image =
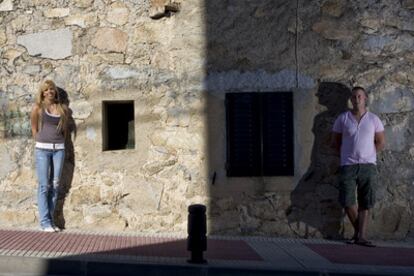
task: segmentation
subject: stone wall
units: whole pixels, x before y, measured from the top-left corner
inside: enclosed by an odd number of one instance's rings
[[[36,189],[36,178],[33,171],[33,142],[30,136],[30,125],[27,117],[40,81],[45,78],[53,79],[67,93],[77,126],[77,136],[68,144],[66,162],[63,175],[63,187],[58,214],[60,223],[67,228],[122,231],[127,230],[147,232],[186,232],[187,206],[195,202],[206,203],[207,195],[203,188],[203,129],[203,99],[202,95],[204,38],[202,30],[202,7],[198,1],[187,1],[177,15],[172,12],[156,20],[150,18],[153,7],[149,1],[99,1],[95,0],[61,1],[5,1],[0,4],[1,15],[0,36],[2,65],[1,70],[1,144],[0,148],[2,164],[0,171],[1,188],[0,221],[5,225],[35,226],[37,222]],[[102,103],[106,100],[133,100],[135,111],[135,150],[102,151]],[[158,1],[159,11],[166,2]]]
[[[372,214],[370,233],[372,237],[401,239],[412,236],[412,184],[414,174],[412,168],[413,136],[411,132],[413,121],[413,88],[411,72],[413,34],[410,28],[414,22],[412,18],[412,3],[403,0],[397,4],[393,1],[351,1],[329,0],[325,1],[269,1],[242,3],[231,1],[209,1],[207,13],[207,86],[212,98],[209,102],[210,113],[210,172],[218,170],[219,181],[210,191],[212,209],[216,211],[217,225],[222,233],[239,233],[284,236],[321,237],[339,238],[353,234],[349,222],[343,219],[343,213],[337,202],[338,192],[337,188],[338,158],[329,147],[330,130],[337,115],[347,107],[346,94],[349,90],[346,86],[360,85],[366,87],[370,93],[370,110],[378,114],[384,122],[387,142],[386,150],[379,155],[378,166],[379,172],[378,203]],[[295,142],[295,176],[291,178],[226,178],[224,169],[225,151],[225,129],[212,130],[223,115],[223,93],[229,91],[278,91],[289,90],[294,92]],[[220,227],[227,222],[234,222],[226,230]],[[220,10],[231,12],[225,16]],[[237,216],[238,220],[230,219]]]
[[[378,114],[386,125],[386,150],[379,155],[378,166],[381,181],[378,190],[378,203],[371,216],[370,237],[403,239],[413,237],[413,180],[414,140],[412,130],[414,126],[413,56],[414,36],[414,1],[277,0],[252,1],[194,0],[127,0],[123,1],[95,0],[58,1],[40,0],[27,1],[3,0],[0,4],[0,157],[0,221],[6,226],[37,227],[36,178],[34,174],[33,147],[28,116],[39,83],[46,78],[53,79],[67,94],[77,127],[77,135],[68,142],[61,197],[57,214],[60,225],[69,228],[122,231],[186,233],[187,206],[193,203],[207,204],[209,233],[304,237],[339,237],[350,234],[350,227],[337,202],[337,177],[338,158],[327,145],[333,120],[346,106],[346,86],[359,85],[366,87],[370,93],[370,110]],[[247,92],[292,91],[294,95],[295,173],[294,177],[228,178],[225,173],[226,143],[224,98],[225,92]],[[102,151],[102,101],[133,100],[135,110],[135,150]]]

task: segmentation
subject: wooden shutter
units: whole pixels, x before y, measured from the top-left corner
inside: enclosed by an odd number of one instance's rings
[[[227,157],[226,163],[227,171],[227,176],[261,176],[261,142],[260,123],[259,94],[255,93],[228,93],[226,96],[226,101]]]
[[[262,156],[263,160],[263,176],[282,176],[293,175],[294,171],[294,157],[293,114],[293,98],[291,92],[278,92],[276,93],[262,93],[262,115],[263,121],[262,130],[263,152]]]
[[[226,164],[227,176],[280,176],[293,175],[294,171],[293,124],[293,98],[291,92],[268,92],[264,93],[226,93],[226,118],[227,140],[227,160]]]

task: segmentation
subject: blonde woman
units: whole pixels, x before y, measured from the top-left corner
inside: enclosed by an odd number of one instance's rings
[[[39,220],[41,229],[46,232],[57,232],[61,230],[54,224],[54,212],[57,201],[61,174],[65,157],[65,137],[68,132],[68,127],[69,111],[68,106],[60,101],[58,90],[54,82],[50,80],[46,80],[40,85],[31,114],[31,124],[32,134],[35,141],[35,154],[36,170],[38,181],[38,202]]]

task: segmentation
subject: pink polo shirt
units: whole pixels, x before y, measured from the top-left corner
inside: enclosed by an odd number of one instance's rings
[[[346,165],[371,163],[372,164],[376,164],[376,150],[374,142],[375,137],[375,133],[384,131],[384,127],[379,117],[374,114],[367,111],[360,120],[359,124],[350,110],[339,115],[334,124],[333,128],[333,132],[340,133],[342,134],[341,154],[341,166]]]

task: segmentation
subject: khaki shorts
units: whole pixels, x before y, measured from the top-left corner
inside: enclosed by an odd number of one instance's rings
[[[350,165],[342,166],[340,170],[339,197],[339,201],[343,207],[349,207],[355,205],[358,200],[358,207],[364,209],[370,209],[374,206],[375,202],[375,195],[377,183],[377,170],[376,165],[372,164],[356,164],[354,165]]]

